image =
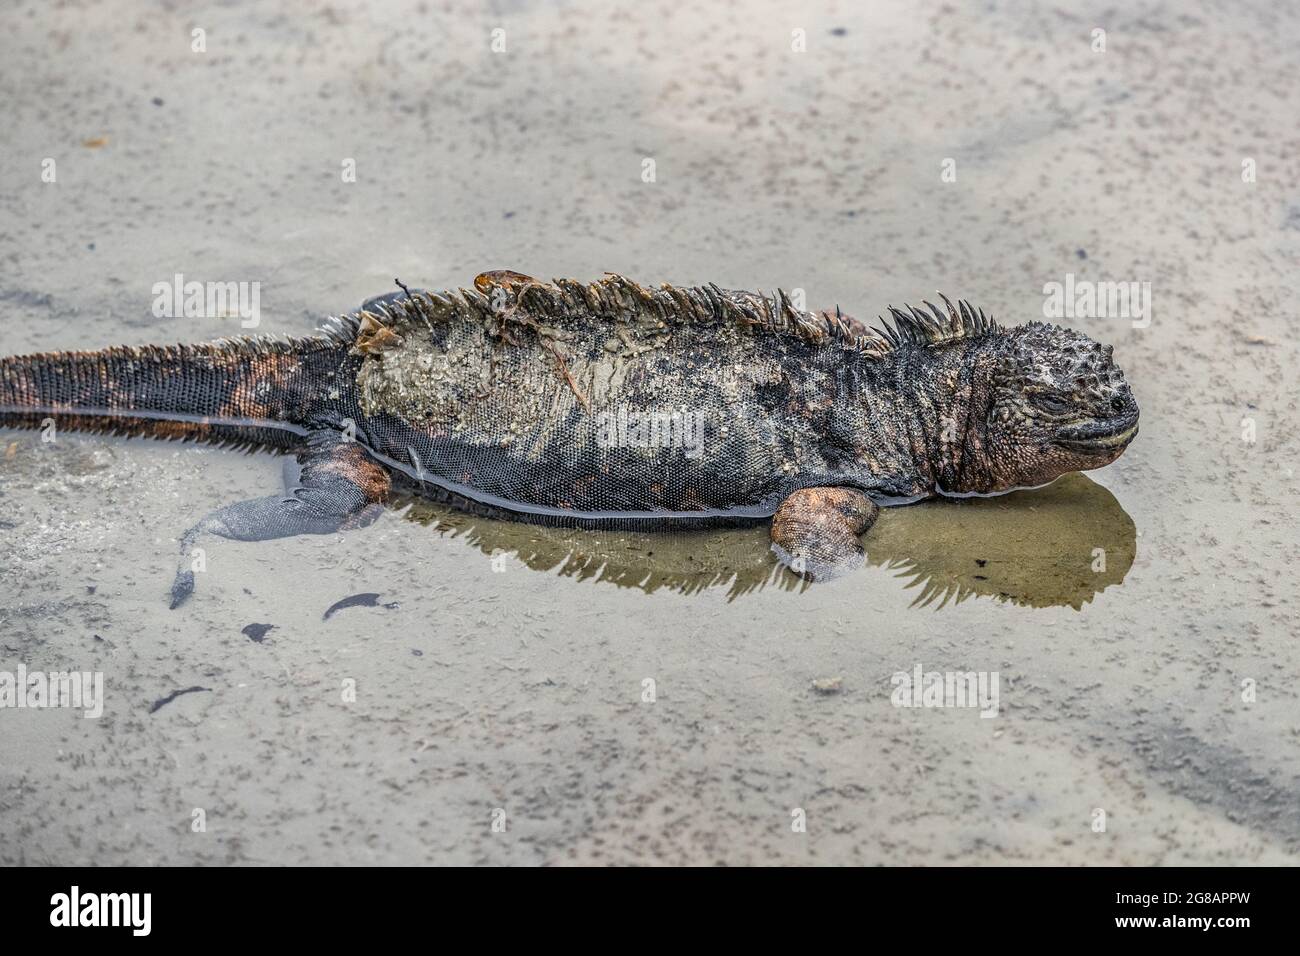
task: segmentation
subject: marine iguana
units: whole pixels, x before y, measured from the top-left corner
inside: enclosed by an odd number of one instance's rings
[[[370,299],[360,309],[330,320],[316,337],[244,337],[195,345],[124,347],[0,358],[0,426],[36,427],[53,415],[61,428],[258,447],[292,454],[300,470],[286,469],[287,493],[219,507],[182,534],[172,607],[193,593],[190,551],[205,534],[247,541],[344,530],[373,522],[397,485],[483,514],[535,522],[647,529],[771,521],[771,546],[781,561],[814,581],[842,574],[863,562],[862,536],[884,506],[939,495],[986,495],[1045,484],[1064,474],[1114,462],[1137,434],[1138,407],[1111,351],[1081,333],[1037,322],[1006,329],[965,301],[896,310],[875,329],[836,310],[805,312],[780,290],[771,295],[706,286],[648,288],[614,274],[588,284],[497,271],[479,275],[471,288],[434,292],[406,289]]]

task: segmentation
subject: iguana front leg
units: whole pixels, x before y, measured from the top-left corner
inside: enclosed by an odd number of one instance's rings
[[[193,548],[202,535],[210,534],[241,541],[259,541],[305,534],[327,534],[364,526],[378,518],[392,485],[388,471],[372,460],[358,443],[343,440],[336,431],[322,431],[311,434],[296,457],[301,469],[291,486],[291,469],[286,468],[286,494],[236,503],[211,512],[181,537],[180,563],[171,591],[170,605],[174,610],[194,591]]]
[[[784,500],[773,517],[771,528],[772,548],[781,562],[795,572],[813,580],[825,580],[843,575],[862,566],[865,551],[857,538],[874,524],[880,509],[865,493],[857,489],[841,487],[814,487],[799,489]]]

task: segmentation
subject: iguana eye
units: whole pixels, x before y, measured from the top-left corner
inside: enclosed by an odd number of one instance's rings
[[[1035,404],[1044,410],[1054,414],[1065,413],[1070,407],[1069,402],[1054,395],[1046,394],[1035,395],[1033,400]]]

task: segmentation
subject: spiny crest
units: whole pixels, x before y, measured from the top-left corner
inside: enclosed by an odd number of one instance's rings
[[[317,330],[317,335],[325,340],[338,345],[351,345],[355,339],[361,322],[361,312],[327,317]]]
[[[278,354],[296,354],[313,347],[324,347],[326,340],[316,336],[294,337],[283,335],[262,334],[254,336],[224,337],[207,342],[164,345],[152,344],[111,346],[96,350],[50,351],[11,357],[9,361],[25,363],[33,367],[63,359],[113,359],[157,366],[178,366],[184,362],[241,357],[249,358],[258,356]],[[337,332],[326,332],[331,336]]]
[[[872,328],[839,311],[808,312],[795,306],[790,296],[779,288],[772,295],[720,288],[714,284],[682,288],[665,283],[654,289],[613,273],[588,284],[568,278],[542,282],[514,272],[489,272],[476,277],[474,287],[437,292],[417,291],[363,311],[332,318],[321,331],[332,341],[352,346],[359,352],[381,351],[395,342],[391,329],[420,322],[427,326],[459,316],[477,318],[495,315],[506,321],[519,321],[514,309],[555,322],[590,316],[611,319],[634,312],[647,314],[667,324],[713,322],[794,335],[815,344],[831,343],[878,358],[905,346],[926,345],[981,336],[1001,329],[991,318],[962,299],[957,306],[941,294],[947,313],[927,302],[931,314],[909,307],[907,312],[890,307],[892,322],[882,319],[883,328]]]
[[[380,329],[422,323],[427,325],[457,317],[475,319],[494,316],[505,322],[527,322],[528,317],[556,323],[594,318],[611,321],[637,314],[659,320],[662,324],[715,323],[794,334],[813,342],[837,341],[847,346],[878,344],[862,324],[840,313],[811,313],[797,307],[789,295],[779,288],[773,295],[722,289],[715,284],[691,287],[664,285],[652,289],[613,273],[591,283],[559,278],[546,283],[513,272],[491,272],[477,276],[473,287],[438,292],[416,291],[362,311],[332,319],[321,332],[339,342],[358,345],[366,352],[385,337]]]
[[[182,345],[174,348],[193,350],[199,349],[248,355],[287,354],[300,352],[302,347],[311,345],[316,339],[312,337],[297,337],[288,335],[262,334],[253,336],[244,336],[224,337],[199,346]]]
[[[929,313],[906,305],[907,312],[889,305],[892,323],[881,316],[882,328],[872,330],[883,337],[892,349],[913,345],[925,346],[961,339],[970,339],[1001,331],[1001,327],[981,309],[977,309],[965,300],[959,300],[957,307],[942,293],[938,293],[946,308],[946,312],[928,301],[924,303],[929,309]]]

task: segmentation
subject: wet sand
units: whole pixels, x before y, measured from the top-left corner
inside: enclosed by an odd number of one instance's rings
[[[165,606],[178,535],[208,509],[280,488],[275,457],[92,436],[0,432],[0,669],[102,670],[108,700],[98,721],[64,710],[0,710],[0,863],[862,863],[1293,864],[1300,858],[1300,654],[1296,647],[1300,146],[1295,113],[1300,15],[1266,3],[1089,5],[824,5],[732,4],[684,15],[676,4],[502,4],[487,12],[459,3],[171,5],[26,3],[4,16],[0,81],[6,116],[0,201],[0,353],[208,339],[240,332],[237,318],[155,318],[152,285],[173,278],[261,282],[262,331],[299,334],[401,280],[432,288],[467,284],[480,270],[792,289],[863,318],[939,289],[969,298],[1009,325],[1042,317],[1045,284],[1066,278],[1151,282],[1154,320],[1065,319],[1114,349],[1142,406],[1141,436],[1114,466],[1009,499],[891,509],[868,538],[869,565],[848,579],[807,588],[774,569],[761,531],[644,537],[499,526],[420,505],[351,534],[212,547],[194,599],[175,613]],[[924,670],[998,672],[1000,712],[893,706],[891,675]],[[325,610],[356,593],[378,594],[374,605]],[[192,28],[206,29],[206,53],[190,52]],[[57,183],[41,182],[43,159],[56,159]],[[1091,49],[1093,28],[1107,29],[1106,53]]]

